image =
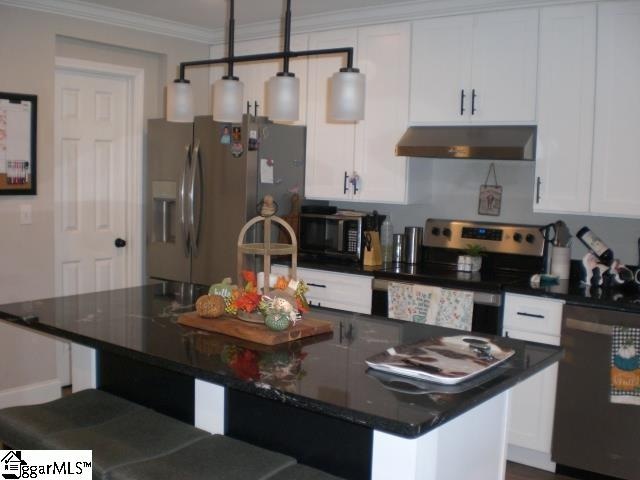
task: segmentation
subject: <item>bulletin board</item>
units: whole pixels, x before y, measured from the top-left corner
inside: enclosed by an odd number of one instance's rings
[[[37,96],[33,95],[0,92],[0,195],[36,195],[36,154],[37,132]]]

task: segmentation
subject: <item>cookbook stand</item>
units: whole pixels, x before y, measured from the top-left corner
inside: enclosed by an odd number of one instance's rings
[[[291,255],[291,263],[290,278],[297,279],[297,241],[295,233],[289,224],[281,218],[274,215],[272,216],[257,216],[248,221],[241,230],[238,237],[237,259],[238,285],[243,285],[242,271],[243,267],[244,255],[260,255],[264,257],[264,279],[263,294],[269,294],[269,282],[271,270],[271,256]],[[259,243],[244,243],[245,237],[248,231],[259,223],[263,223],[263,241]],[[272,222],[274,222],[282,227],[289,235],[291,243],[271,242],[272,228]]]

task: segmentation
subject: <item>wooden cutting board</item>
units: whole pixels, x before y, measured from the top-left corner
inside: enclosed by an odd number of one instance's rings
[[[270,330],[263,324],[251,323],[227,316],[211,319],[200,317],[195,311],[178,316],[178,323],[184,325],[208,331],[227,335],[265,345],[276,345],[315,335],[332,332],[332,323],[325,321],[317,320],[310,318],[304,318],[288,329],[280,332]]]

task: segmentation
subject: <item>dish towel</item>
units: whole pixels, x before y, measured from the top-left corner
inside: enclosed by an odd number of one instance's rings
[[[453,290],[430,286],[390,282],[388,292],[388,314],[389,318],[454,328],[470,331],[472,322],[473,306],[473,292]]]
[[[636,405],[640,405],[640,329],[618,326],[614,326],[612,330],[611,363],[611,372],[610,401],[614,403]]]

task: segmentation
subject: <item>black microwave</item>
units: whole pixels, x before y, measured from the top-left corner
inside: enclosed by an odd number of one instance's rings
[[[300,213],[299,252],[307,254],[313,254],[322,257],[357,261],[361,261],[362,247],[362,234],[364,213],[351,213],[347,214],[340,212],[333,214]]]

